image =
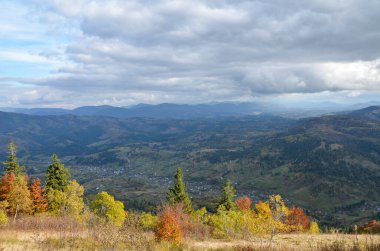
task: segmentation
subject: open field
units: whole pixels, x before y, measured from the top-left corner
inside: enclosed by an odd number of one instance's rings
[[[71,229],[71,231],[48,231],[28,230],[0,229],[0,250],[8,251],[25,250],[269,250],[267,239],[258,239],[251,242],[240,240],[219,240],[215,239],[197,240],[187,239],[179,246],[173,246],[167,243],[156,243],[152,234],[148,233],[137,233],[132,231],[122,236],[116,236],[112,230],[99,229],[99,233],[95,234],[93,229]],[[321,234],[317,235],[305,234],[282,234],[275,237],[272,248],[272,250],[313,250],[317,251],[322,250],[366,250],[370,251],[380,250],[380,235],[362,235],[332,234]]]

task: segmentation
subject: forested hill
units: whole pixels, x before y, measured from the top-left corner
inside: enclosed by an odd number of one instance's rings
[[[61,157],[63,162],[71,166],[73,175],[83,183],[87,189],[87,194],[91,195],[101,188],[115,194],[117,198],[125,201],[127,206],[138,208],[146,207],[153,203],[159,203],[170,183],[172,173],[179,166],[183,167],[189,191],[197,204],[206,203],[212,209],[212,199],[203,199],[217,194],[221,183],[227,178],[231,179],[239,191],[250,194],[253,199],[258,200],[272,192],[280,193],[289,200],[308,209],[316,218],[339,224],[350,223],[375,216],[380,210],[380,135],[379,107],[370,107],[365,109],[343,114],[296,120],[267,115],[188,119],[121,118],[71,115],[41,116],[0,112],[0,139],[1,159],[5,158],[6,144],[13,138],[19,147],[19,155],[29,174],[40,176],[42,170],[45,170],[51,154],[56,153]]]

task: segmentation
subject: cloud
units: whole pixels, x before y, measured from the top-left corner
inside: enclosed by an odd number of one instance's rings
[[[265,0],[179,1],[174,0],[118,1],[77,0],[57,1],[35,0],[35,5],[26,7],[30,10],[30,18],[42,23],[46,34],[54,38],[51,43],[40,49],[38,54],[24,58],[40,63],[41,59],[54,63],[50,74],[37,78],[17,79],[20,83],[30,85],[36,90],[43,89],[60,95],[59,102],[66,99],[69,104],[88,104],[103,103],[121,105],[142,102],[156,103],[165,102],[200,102],[253,99],[267,95],[284,95],[294,93],[315,93],[348,91],[354,93],[362,91],[380,91],[380,26],[380,2],[354,0],[338,1],[316,0],[306,1],[284,0]],[[12,30],[13,23],[5,23],[2,27]],[[14,57],[18,55],[7,50],[6,54]]]

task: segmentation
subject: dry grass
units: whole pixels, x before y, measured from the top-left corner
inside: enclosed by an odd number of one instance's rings
[[[291,250],[316,250],[314,251],[325,250],[337,251],[344,250],[358,250],[356,251],[365,250],[380,250],[380,235],[357,235],[334,234],[320,234],[316,235],[306,234],[284,234],[276,236],[276,237],[272,246],[272,250],[290,251]],[[252,242],[244,241],[226,241],[214,240],[194,242],[195,241],[188,241],[185,246],[190,250],[244,250],[248,251],[252,250],[269,250],[269,245],[267,239],[263,238],[264,239],[258,239]],[[374,247],[378,249],[370,249]]]
[[[0,229],[0,250],[8,251],[25,250],[136,250],[224,250],[252,251],[259,250],[269,250],[267,238],[258,239],[252,242],[236,240],[234,241],[228,241],[209,239],[202,240],[188,239],[180,246],[174,246],[168,243],[159,243],[155,242],[153,234],[148,232],[144,232],[136,226],[136,222],[130,221],[122,228],[99,223],[85,226],[72,220],[60,218],[24,218],[16,223]],[[326,234],[315,235],[305,234],[285,234],[276,236],[271,250],[276,251],[310,250],[315,251],[376,251],[380,250],[380,235],[362,235]]]

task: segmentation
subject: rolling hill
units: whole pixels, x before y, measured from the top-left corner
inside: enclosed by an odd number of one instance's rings
[[[243,116],[181,119],[165,118],[128,118],[97,116],[56,115],[31,115],[0,112],[0,131],[1,159],[5,158],[6,143],[11,139],[15,140],[19,147],[19,155],[29,174],[41,177],[49,162],[49,155],[56,153],[61,157],[64,163],[70,166],[73,176],[85,185],[88,197],[102,189],[112,192],[117,198],[126,202],[127,207],[146,208],[165,199],[165,193],[175,169],[179,166],[183,167],[188,189],[197,205],[206,205],[212,210],[221,183],[227,178],[231,179],[241,194],[248,194],[256,201],[262,199],[269,193],[280,193],[285,196],[290,204],[295,203],[304,207],[317,219],[339,225],[344,225],[374,217],[380,210],[380,123],[378,116],[379,107],[371,107],[340,115],[325,116],[295,120],[269,115]]]

